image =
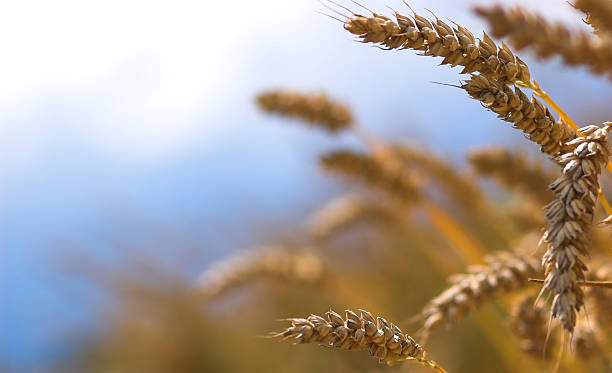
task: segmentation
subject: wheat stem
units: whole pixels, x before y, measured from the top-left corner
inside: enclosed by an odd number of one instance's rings
[[[585,137],[585,135],[581,133],[578,126],[565,111],[563,111],[560,107],[539,85],[535,79],[528,82],[517,82],[517,85],[520,86],[532,89],[536,95],[544,100],[560,117],[563,121],[567,123],[578,136]],[[599,189],[598,195],[604,209],[608,215],[612,214],[612,209],[603,192]],[[608,162],[606,167],[611,174],[612,172],[612,162]]]
[[[431,200],[423,200],[422,207],[428,218],[441,233],[451,241],[458,252],[462,257],[464,262],[469,263],[481,263],[487,251],[485,247],[458,222],[441,207]]]
[[[536,95],[544,100],[574,131],[580,135],[578,126],[565,111],[561,109],[559,105],[540,87],[536,80],[532,80],[528,82],[522,82],[524,81],[517,82],[517,85],[525,88],[529,88],[533,90]]]
[[[576,283],[580,286],[587,287],[592,287],[603,288],[612,289],[612,281],[580,281]],[[544,283],[546,279],[541,279],[529,278],[528,280],[529,282],[540,283]]]

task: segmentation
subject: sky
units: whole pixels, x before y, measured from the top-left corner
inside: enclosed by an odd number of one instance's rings
[[[265,233],[292,226],[286,221],[299,221],[326,198],[343,190],[336,181],[325,176],[316,167],[316,156],[329,148],[360,146],[351,136],[331,137],[286,121],[262,115],[254,105],[254,94],[273,87],[325,92],[352,105],[361,124],[382,137],[423,143],[460,164],[466,148],[493,142],[522,147],[522,136],[486,112],[461,91],[430,82],[458,83],[457,69],[436,66],[438,61],[406,51],[385,52],[355,42],[339,23],[317,12],[331,13],[316,0],[148,1],[21,0],[0,3],[0,41],[3,52],[0,68],[0,238],[0,372],[46,372],[53,363],[71,352],[66,341],[97,324],[96,298],[66,267],[67,258],[82,257],[95,262],[117,263],[140,254],[165,260],[172,258],[194,277],[209,262],[271,238]],[[588,94],[593,108],[603,103],[612,92],[609,84],[578,69],[564,69],[559,62],[537,63],[525,57],[541,84],[576,118],[600,120],[578,96]],[[424,7],[477,31],[485,26],[469,12],[473,1],[415,0],[410,5],[424,12]],[[560,0],[543,0],[536,3],[521,2],[536,10],[545,10],[548,17],[583,27],[576,11]],[[369,0],[366,6],[385,12],[385,5],[406,9],[400,1]]]

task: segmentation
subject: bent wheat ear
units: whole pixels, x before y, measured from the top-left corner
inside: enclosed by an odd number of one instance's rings
[[[535,358],[543,358],[548,359],[552,356],[551,352],[553,349],[549,346],[545,346],[547,339],[547,328],[549,319],[547,313],[543,307],[535,304],[535,297],[530,295],[523,297],[514,307],[510,319],[510,325],[512,330],[519,339],[521,349]]]
[[[305,94],[296,92],[284,91],[270,91],[261,94],[257,97],[257,101],[260,107],[265,111],[271,113],[275,113],[292,118],[300,119],[306,122],[320,127],[332,133],[348,128],[354,124],[354,120],[353,115],[349,107],[343,104],[333,101],[323,94]]]
[[[584,12],[587,16],[585,22],[593,27],[595,33],[603,36],[606,33],[612,33],[612,27],[611,23],[612,17],[612,1],[608,0],[576,0],[572,5],[576,8]]]
[[[350,151],[340,150],[322,156],[320,160],[323,167],[330,171],[355,180],[363,182],[367,185],[380,190],[399,201],[409,203],[413,203],[419,200],[420,194],[415,178],[400,169],[388,167],[383,161],[367,154],[362,154]]]
[[[530,76],[528,67],[520,58],[516,57],[508,47],[504,45],[499,49],[486,33],[479,42],[468,29],[458,25],[453,28],[441,20],[431,21],[426,18],[415,13],[412,18],[395,12],[395,20],[385,16],[375,13],[370,16],[355,15],[345,22],[344,28],[351,33],[358,36],[363,43],[373,43],[381,45],[386,49],[411,49],[419,51],[423,51],[423,55],[444,58],[441,64],[447,64],[453,67],[459,65],[465,67],[461,73],[471,73],[478,72],[489,77],[498,79],[506,84],[511,84],[517,81],[529,82]]]
[[[423,323],[423,335],[427,337],[432,330],[445,325],[459,321],[466,315],[481,304],[488,301],[500,293],[514,291],[525,287],[529,277],[533,277],[539,274],[537,261],[530,257],[512,252],[501,252],[496,255],[487,258],[487,265],[468,267],[468,273],[453,276],[449,279],[452,285],[426,305],[420,313],[420,317]]]
[[[512,45],[518,50],[527,47],[531,47],[539,58],[548,58],[556,55],[561,56],[567,65],[583,65],[589,67],[593,73],[605,74],[612,79],[612,38],[608,35],[603,35],[600,39],[580,30],[570,30],[561,23],[549,24],[543,17],[528,12],[518,7],[507,10],[498,5],[491,8],[476,7],[476,13],[488,20],[494,36],[499,37],[508,37]],[[609,18],[606,22],[610,22]]]
[[[599,188],[599,177],[602,167],[608,162],[611,152],[608,142],[608,133],[611,127],[588,126],[579,130],[586,137],[578,137],[567,144],[574,150],[555,158],[563,167],[562,175],[549,186],[556,198],[546,207],[546,215],[548,226],[541,240],[549,244],[541,262],[546,269],[546,278],[542,291],[549,291],[553,293],[552,316],[559,319],[568,332],[573,332],[576,322],[576,314],[584,304],[584,294],[577,282],[584,281],[587,268],[582,259],[588,255],[588,247],[590,243],[589,233],[592,221]]]
[[[309,251],[292,251],[279,247],[269,247],[264,249],[249,250],[213,265],[199,276],[197,288],[197,292],[206,299],[217,297],[225,292],[260,276],[267,276],[306,283],[315,283],[322,280],[325,271],[321,259]]]
[[[496,113],[502,120],[513,123],[513,127],[521,130],[527,135],[528,139],[540,145],[542,153],[554,156],[563,150],[563,144],[576,136],[568,125],[562,121],[556,122],[549,110],[538,100],[534,97],[530,100],[517,86],[514,90],[500,82],[482,75],[474,75],[461,86],[472,98],[479,101],[488,109]]]
[[[284,331],[274,335],[286,339],[295,339],[299,343],[314,343],[347,350],[367,350],[371,356],[378,358],[380,362],[390,365],[398,361],[413,360],[427,367],[433,368],[440,372],[445,371],[434,362],[429,359],[424,349],[411,337],[403,333],[398,327],[381,317],[374,318],[368,311],[360,310],[360,315],[348,309],[345,318],[331,310],[326,313],[326,318],[312,314],[307,319],[299,318],[288,319],[292,324]]]
[[[542,163],[536,162],[528,162],[526,155],[522,153],[512,152],[505,148],[501,147],[487,147],[473,150],[469,152],[468,159],[478,174],[485,177],[491,177],[509,189],[518,189],[530,195],[535,200],[544,203],[550,201],[552,195],[547,186],[556,178]]]

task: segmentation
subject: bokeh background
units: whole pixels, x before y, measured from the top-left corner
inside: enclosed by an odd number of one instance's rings
[[[121,304],[113,279],[124,278],[165,288],[171,283],[189,284],[212,262],[257,245],[298,237],[306,216],[326,200],[347,189],[317,168],[317,154],[339,146],[359,146],[351,136],[332,136],[260,113],[253,97],[264,89],[283,88],[325,92],[352,105],[362,125],[382,138],[423,143],[462,167],[467,148],[494,143],[532,151],[519,132],[498,120],[460,90],[431,82],[458,83],[458,69],[437,66],[438,59],[419,57],[410,51],[384,51],[354,42],[340,23],[316,12],[329,12],[315,0],[205,1],[4,1],[0,6],[0,149],[0,372],[60,372],[82,360],[88,347],[108,329],[109,317]],[[523,55],[537,79],[577,121],[586,124],[610,119],[612,86],[578,68],[564,68],[557,59],[543,63]],[[266,312],[272,328],[276,319],[327,310],[323,300],[313,301],[312,308],[270,307],[271,302],[291,304],[300,294],[283,293],[275,298],[254,300],[242,293],[215,306],[202,329],[216,323],[218,316],[236,312],[247,323],[252,304]],[[414,0],[409,3],[425,15],[425,7],[478,33],[485,25],[470,12],[474,1]],[[216,351],[214,343],[204,337],[205,354],[217,356],[218,366],[176,367],[171,371],[291,371],[266,355],[254,365],[229,364],[231,353]],[[504,5],[523,4],[548,16],[581,28],[580,14],[562,0],[504,1]],[[240,336],[233,348],[257,351],[278,348],[277,344],[254,337],[270,330],[254,329],[252,337]],[[331,354],[326,350],[287,348],[283,353],[294,355],[292,368]],[[374,371],[385,367],[359,365],[343,355],[329,367]],[[409,12],[400,0],[364,0],[369,8],[384,12],[386,5]],[[413,312],[435,293],[417,295]],[[397,297],[410,296],[406,285],[397,288]],[[213,342],[223,330],[216,328],[207,334]],[[154,302],[144,309],[159,308]]]

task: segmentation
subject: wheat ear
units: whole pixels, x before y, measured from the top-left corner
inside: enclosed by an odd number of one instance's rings
[[[564,143],[575,137],[574,133],[564,121],[556,121],[548,109],[538,100],[534,97],[530,100],[517,86],[513,90],[509,87],[494,79],[488,78],[482,75],[474,75],[461,86],[472,98],[478,100],[488,109],[494,112],[505,121],[513,123],[514,127],[521,130],[527,135],[528,139],[540,145],[542,153],[554,156],[563,150]]]
[[[332,100],[325,95],[320,93],[310,94],[288,91],[275,90],[262,93],[257,98],[257,102],[264,111],[271,113],[275,113],[292,118],[296,118],[334,133],[350,127],[354,124],[354,120],[353,115],[349,107],[343,104]]]
[[[351,33],[358,36],[362,42],[379,44],[386,49],[411,49],[423,52],[424,56],[443,57],[441,64],[447,64],[453,67],[459,65],[464,67],[461,73],[472,73],[476,72],[500,80],[507,84],[511,84],[518,80],[526,82],[530,80],[529,68],[520,58],[516,57],[505,44],[499,49],[492,39],[485,33],[479,42],[469,30],[459,25],[452,27],[439,19],[432,21],[414,12],[412,19],[395,11],[395,20],[380,14],[374,13],[370,16],[366,16],[355,14],[345,22],[344,28]]]
[[[561,56],[567,65],[583,65],[589,67],[592,72],[599,74],[606,74],[612,79],[612,38],[608,35],[603,35],[599,38],[595,38],[591,35],[580,30],[570,30],[561,23],[550,24],[543,17],[528,12],[518,7],[507,10],[498,5],[490,8],[477,7],[475,12],[488,20],[494,36],[499,37],[508,37],[512,45],[518,50],[528,47],[532,48],[539,58],[548,58],[554,56]]]
[[[542,358],[549,359],[552,355],[550,346],[546,346],[548,327],[547,329],[549,319],[546,311],[543,306],[535,304],[535,297],[528,295],[518,299],[513,308],[510,319],[510,326],[515,335],[519,338],[520,348],[525,352],[531,355],[535,358]]]
[[[571,5],[584,12],[587,16],[584,21],[591,26],[596,34],[603,35],[606,33],[612,33],[612,26],[609,21],[612,20],[612,1],[608,0],[577,0]]]
[[[317,238],[322,239],[332,237],[336,233],[364,222],[372,223],[387,227],[396,226],[402,219],[393,211],[385,207],[381,204],[365,200],[360,196],[351,194],[342,196],[334,199],[326,204],[316,211],[309,219],[309,232]]]
[[[422,169],[450,196],[453,201],[457,201],[466,206],[473,208],[483,207],[484,202],[481,197],[483,192],[471,176],[459,172],[454,168],[452,163],[436,156],[426,149],[420,149],[416,147],[410,147],[403,145],[392,146],[392,150],[399,160]]]
[[[428,303],[419,314],[423,324],[422,332],[426,338],[433,329],[459,321],[466,315],[482,303],[491,299],[500,293],[513,291],[524,287],[528,283],[527,279],[539,273],[537,260],[527,256],[509,252],[501,252],[496,255],[487,257],[485,266],[470,266],[467,273],[453,276],[449,279],[452,285]]]
[[[514,152],[502,147],[487,147],[470,151],[468,155],[468,159],[475,170],[480,176],[493,178],[501,185],[513,190],[517,189],[531,196],[536,201],[544,203],[549,202],[553,194],[548,190],[548,186],[555,178],[554,174],[540,162],[529,162],[525,154],[518,152]]]
[[[275,336],[294,339],[301,343],[314,343],[347,350],[368,350],[371,356],[378,358],[380,362],[390,365],[398,361],[413,360],[423,365],[434,369],[439,372],[446,372],[441,367],[427,357],[425,350],[411,337],[403,333],[398,327],[381,317],[374,318],[369,312],[359,309],[360,315],[350,310],[346,310],[346,318],[342,318],[338,313],[331,310],[326,313],[326,318],[312,314],[307,318],[295,318],[289,319],[292,325],[282,332],[275,334]]]
[[[329,171],[354,180],[360,181],[371,187],[381,190],[391,197],[398,201],[410,204],[420,200],[420,193],[417,179],[410,174],[396,167],[389,167],[382,159],[363,153],[358,153],[346,150],[339,150],[322,156],[320,160],[322,166]]]
[[[584,281],[587,268],[582,259],[588,255],[589,233],[599,189],[598,179],[602,168],[608,161],[611,151],[607,142],[610,125],[602,128],[595,126],[584,127],[579,130],[586,137],[579,137],[567,143],[575,149],[555,159],[564,167],[561,176],[549,186],[556,196],[547,207],[546,215],[548,226],[542,238],[548,245],[542,260],[543,265],[546,269],[546,278],[542,291],[546,290],[553,293],[552,316],[560,319],[563,326],[569,333],[573,332],[576,322],[576,314],[584,304],[584,294],[577,282]]]
[[[203,298],[208,299],[214,298],[223,294],[229,290],[260,276],[266,276],[306,283],[315,283],[322,280],[325,272],[323,264],[320,258],[308,250],[296,251],[291,251],[285,248],[272,246],[260,249],[248,250],[228,259],[219,262],[212,265],[199,276],[197,287],[197,291]]]

